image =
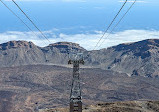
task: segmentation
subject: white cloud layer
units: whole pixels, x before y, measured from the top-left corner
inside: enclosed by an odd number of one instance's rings
[[[138,41],[148,39],[159,39],[159,31],[138,30],[124,30],[126,31],[119,32],[113,33],[115,34],[110,34],[110,36],[106,39],[105,40],[101,47],[97,47],[97,49],[105,48],[123,43],[135,42]],[[53,31],[45,31],[44,33],[49,39],[52,43],[65,41],[70,42],[74,42],[80,44],[80,45],[88,50],[92,50],[98,41],[101,36],[102,36],[103,32],[97,30],[95,34],[83,34],[67,35],[62,33],[57,36],[55,35]],[[33,35],[31,32],[25,32],[11,31],[7,31],[9,32],[0,33],[0,43],[2,43],[13,40],[22,40],[31,41],[35,43],[37,45],[42,47],[47,45],[50,44],[45,38],[40,37],[40,35],[41,34],[37,33],[38,36]],[[107,33],[105,37],[108,35]],[[103,41],[102,39],[101,43]]]

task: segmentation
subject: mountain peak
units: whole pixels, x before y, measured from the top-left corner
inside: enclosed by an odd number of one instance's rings
[[[22,41],[11,41],[4,43],[0,44],[0,50],[5,50],[13,48],[17,48],[26,47],[33,48],[31,47],[35,46],[32,42]]]
[[[67,49],[72,49],[85,50],[85,49],[78,44],[77,43],[67,42],[58,42],[56,43],[50,44],[49,47],[54,47],[60,49],[64,48]]]
[[[144,41],[147,41],[148,45],[150,45],[154,46],[159,47],[159,39],[149,39]]]
[[[68,46],[78,46],[79,48],[79,44],[70,42],[59,42],[51,44],[48,46],[56,46],[54,47],[59,46],[65,45]]]
[[[129,43],[125,43],[115,46],[112,47],[117,51],[126,50],[131,51],[138,50],[142,50],[147,51],[154,48],[158,48],[159,46],[159,39],[146,39],[148,40],[144,40],[137,42]]]

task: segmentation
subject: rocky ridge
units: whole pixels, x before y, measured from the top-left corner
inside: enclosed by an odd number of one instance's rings
[[[98,66],[100,68],[107,70],[112,70],[120,72],[126,73],[130,76],[135,76],[154,77],[158,77],[159,75],[159,52],[159,40],[157,39],[148,39],[150,40],[145,40],[133,43],[123,44],[122,44],[105,49],[103,49],[95,51],[91,51],[90,56],[86,61],[86,63],[91,64],[94,66]]]
[[[61,65],[67,65],[68,58],[68,54],[71,52],[77,53],[78,52],[82,52],[84,53],[85,65],[103,69],[106,70],[111,70],[119,72],[126,73],[130,76],[136,76],[153,77],[157,78],[159,75],[159,44],[159,40],[157,39],[147,39],[149,40],[145,40],[137,42],[132,43],[122,44],[105,49],[90,51],[88,51],[80,46],[79,44],[67,42],[61,42],[55,43],[45,47],[39,47],[35,45],[31,42],[21,41],[11,41],[6,43],[0,44],[0,63],[1,63],[0,67],[6,67],[15,66],[28,65],[45,64],[50,65],[54,64]]]

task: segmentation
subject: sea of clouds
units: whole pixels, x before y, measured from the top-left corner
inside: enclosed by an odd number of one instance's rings
[[[153,30],[127,30],[123,31],[117,32],[111,34],[107,33],[106,33],[104,37],[100,42],[96,48],[96,49],[100,49],[109,47],[123,43],[126,43],[135,42],[147,39],[159,39],[159,31]],[[92,50],[99,40],[102,37],[103,33],[102,31],[94,31],[94,33],[88,33],[72,34],[72,35],[61,33],[57,34],[50,30],[51,31],[43,31],[43,32],[46,36],[51,42],[51,43],[62,42],[72,42],[80,44],[80,45],[88,50]],[[35,44],[42,47],[46,46],[50,44],[39,32],[35,32],[35,34],[31,32],[26,32],[12,31],[8,31],[6,32],[0,33],[0,43],[3,43],[14,40],[20,40],[31,41]]]

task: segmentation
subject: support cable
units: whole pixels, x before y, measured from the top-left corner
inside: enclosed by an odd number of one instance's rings
[[[39,37],[27,24],[15,13],[14,12],[14,11],[7,6],[7,5],[1,0],[0,1],[9,11],[21,21],[33,34],[37,37]],[[46,44],[44,41],[43,42]]]
[[[120,20],[118,22],[113,28],[106,38],[105,37],[104,39],[100,45],[97,47],[100,48],[101,46],[105,41],[105,39],[107,39],[112,33],[119,24],[130,10],[136,2],[138,0],[135,0],[126,12],[125,14],[124,12],[124,14]]]
[[[12,0],[13,2],[19,9],[26,17],[34,26],[41,34],[50,44],[51,42],[43,33],[37,26],[29,17],[20,7],[14,0]]]
[[[117,17],[120,13],[123,8],[127,2],[127,0],[126,0],[116,15],[108,27],[105,31],[104,33],[95,46],[93,50],[95,50],[98,45],[105,35],[109,29],[116,19]]]

